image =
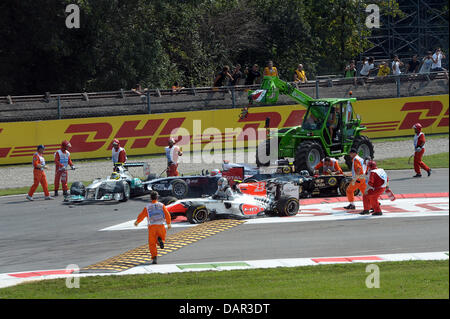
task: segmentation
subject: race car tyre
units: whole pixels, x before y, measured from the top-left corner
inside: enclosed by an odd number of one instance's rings
[[[85,196],[86,191],[85,186],[82,182],[77,181],[77,182],[72,183],[71,187],[70,188],[70,194],[73,195]]]
[[[347,179],[347,178],[342,180],[338,188],[339,188],[339,191],[340,195],[345,196],[346,196],[346,192],[349,185],[351,181],[351,179]],[[361,190],[357,189],[354,191],[354,195],[356,196],[359,195],[360,191]]]
[[[186,182],[185,181],[180,179],[175,179],[177,180],[172,181],[171,186],[172,186],[172,190],[171,191],[173,196],[179,199],[181,199],[185,197],[188,193],[189,188]]]
[[[321,145],[317,142],[313,141],[306,140],[306,141],[301,142],[298,146],[296,151],[294,163],[296,172],[300,172],[303,170],[307,170],[311,176],[314,174],[314,169],[315,167],[325,155]]]
[[[126,202],[130,197],[130,186],[126,181],[122,181],[123,188],[122,195],[123,198],[120,200],[118,201],[122,202]]]
[[[357,154],[364,160],[365,158],[370,157],[372,160],[374,157],[374,148],[372,143],[368,137],[366,136],[361,136],[363,135],[355,137],[355,138],[351,147],[357,150]],[[345,155],[347,156],[344,156],[345,161],[349,169],[351,170],[352,166],[352,159],[350,155]]]
[[[281,216],[294,216],[298,213],[299,207],[299,201],[296,197],[281,196],[276,205],[278,213]]]
[[[169,197],[165,197],[161,198],[160,202],[165,205],[169,205],[175,202],[176,200],[177,202],[177,198],[176,197],[168,196]]]
[[[205,206],[201,205],[195,205],[197,206],[193,206],[189,207],[186,213],[187,220],[192,224],[198,224],[203,223],[207,221],[209,216],[209,211]]]

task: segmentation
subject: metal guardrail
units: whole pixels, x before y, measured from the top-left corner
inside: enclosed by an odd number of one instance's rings
[[[47,93],[40,95],[12,96],[0,96],[0,122],[30,121],[69,118],[96,117],[100,116],[162,113],[166,113],[197,109],[242,107],[248,104],[246,91],[260,88],[259,84],[248,86],[242,85],[218,87],[202,87],[184,88],[174,92],[170,89],[150,89],[139,93],[133,90],[125,90],[101,92],[91,92],[56,94]],[[358,99],[398,97],[407,95],[411,83],[421,83],[419,94],[443,94],[448,93],[448,86],[432,80],[448,79],[444,71],[426,74],[403,74],[399,76],[373,77],[338,78],[334,75],[325,75],[303,83],[291,83],[315,98],[338,96],[347,96],[350,90],[356,90]],[[368,90],[361,91],[363,83],[368,86]],[[422,89],[428,87],[428,83],[432,84],[427,92]],[[288,99],[283,99],[279,104],[286,104]]]
[[[170,89],[151,89],[138,93],[132,90],[124,90],[100,92],[67,93],[59,94],[52,94],[48,93],[40,95],[10,96],[0,96],[0,104],[16,104],[26,102],[38,102],[47,103],[53,100],[67,101],[74,100],[86,101],[95,99],[116,98],[125,98],[142,96],[156,97],[182,95],[196,95],[200,93],[215,93],[222,92],[231,93],[231,91],[245,91],[259,88],[259,85],[251,85],[249,86],[241,85],[235,86],[213,87],[196,87],[179,89],[175,92]],[[399,83],[400,86],[402,81],[428,81],[436,79],[446,79],[444,71],[425,74],[401,74],[400,76],[390,75],[384,77],[372,76],[371,77],[339,78],[335,75],[325,75],[319,76],[314,80],[310,80],[305,83],[298,84],[299,88],[307,88],[328,87],[338,85],[347,85],[355,82],[359,84],[363,81],[367,84],[376,83]],[[290,83],[295,85],[294,81]]]

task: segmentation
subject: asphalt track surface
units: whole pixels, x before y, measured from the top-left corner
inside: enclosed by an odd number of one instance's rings
[[[436,217],[394,218],[360,220],[240,225],[189,245],[160,258],[160,263],[187,263],[260,259],[340,256],[395,253],[447,251],[449,244],[449,216],[434,216]],[[98,231],[105,228],[134,219],[142,209],[146,202],[147,198],[133,199],[125,203],[107,203],[64,206],[60,197],[52,201],[43,201],[43,194],[36,194],[34,203],[26,201],[23,195],[0,198],[0,273],[4,273],[52,269],[63,269],[72,263],[82,268],[120,254],[147,243],[147,230]],[[412,179],[413,170],[389,171],[391,187],[397,194],[449,192],[449,169],[435,169],[430,178]],[[186,228],[172,228],[168,234],[172,234]]]

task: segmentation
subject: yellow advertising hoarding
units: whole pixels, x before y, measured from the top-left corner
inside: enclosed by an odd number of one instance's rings
[[[37,145],[42,144],[46,145],[45,158],[49,161],[53,160],[53,154],[59,147],[62,140],[68,140],[72,143],[71,153],[73,159],[90,158],[105,158],[111,156],[111,143],[114,138],[119,139],[129,155],[163,154],[168,138],[173,134],[185,151],[211,148],[211,144],[243,146],[256,145],[256,140],[264,137],[265,118],[270,117],[270,127],[279,128],[300,125],[306,109],[299,105],[282,106],[259,107],[251,108],[246,119],[239,119],[240,109],[226,109],[141,115],[87,118],[27,122],[0,123],[0,164],[29,163]],[[354,105],[354,111],[361,116],[363,125],[367,127],[364,134],[371,138],[413,135],[412,124],[420,122],[425,133],[441,133],[449,131],[449,95],[444,95],[356,101]],[[260,134],[247,134],[252,129]]]

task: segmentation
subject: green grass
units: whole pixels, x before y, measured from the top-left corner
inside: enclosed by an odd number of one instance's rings
[[[401,141],[411,141],[413,138],[413,134],[410,136],[401,137],[381,138],[375,138],[371,139],[372,143],[392,142]],[[426,135],[427,140],[434,139],[449,138],[449,133],[441,133],[437,134],[427,134],[427,137]]]
[[[27,194],[31,186],[30,184],[30,186],[14,188],[10,188],[0,189],[0,196],[14,195],[21,194]],[[54,184],[49,184],[48,187],[51,197],[53,194],[54,188]],[[36,189],[35,193],[43,192],[43,187],[39,184],[38,188]],[[81,182],[86,186],[90,184],[92,182],[86,181]],[[68,187],[70,190],[72,183],[68,182]],[[60,193],[62,193],[62,190],[60,185]]]
[[[413,163],[414,161],[412,157],[409,165],[408,162],[409,157],[398,157],[396,158],[390,158],[382,160],[376,160],[377,166],[386,170],[413,169]],[[449,151],[444,153],[440,153],[431,155],[424,155],[423,160],[430,168],[449,168]],[[345,164],[341,166],[344,171],[351,171]]]
[[[360,263],[346,265],[340,264],[285,268],[223,271],[218,272],[210,271],[164,274],[84,277],[80,279],[80,288],[67,289],[65,283],[65,279],[38,281],[0,289],[0,298],[34,298],[38,299],[107,298],[195,299],[243,299],[266,298],[280,299],[297,298],[329,299],[336,298],[362,299],[385,298],[449,298],[449,265],[448,261],[418,261],[377,263],[379,268],[380,288],[366,288],[366,279],[371,273],[365,271],[368,264]]]
[[[409,169],[413,169],[413,164],[414,160],[412,157],[408,165],[408,157],[400,157],[398,158],[391,158],[383,160],[377,161],[377,166],[387,170]],[[424,155],[423,160],[429,167],[434,168],[449,168],[449,152],[444,152],[446,153],[441,153],[429,155]]]

